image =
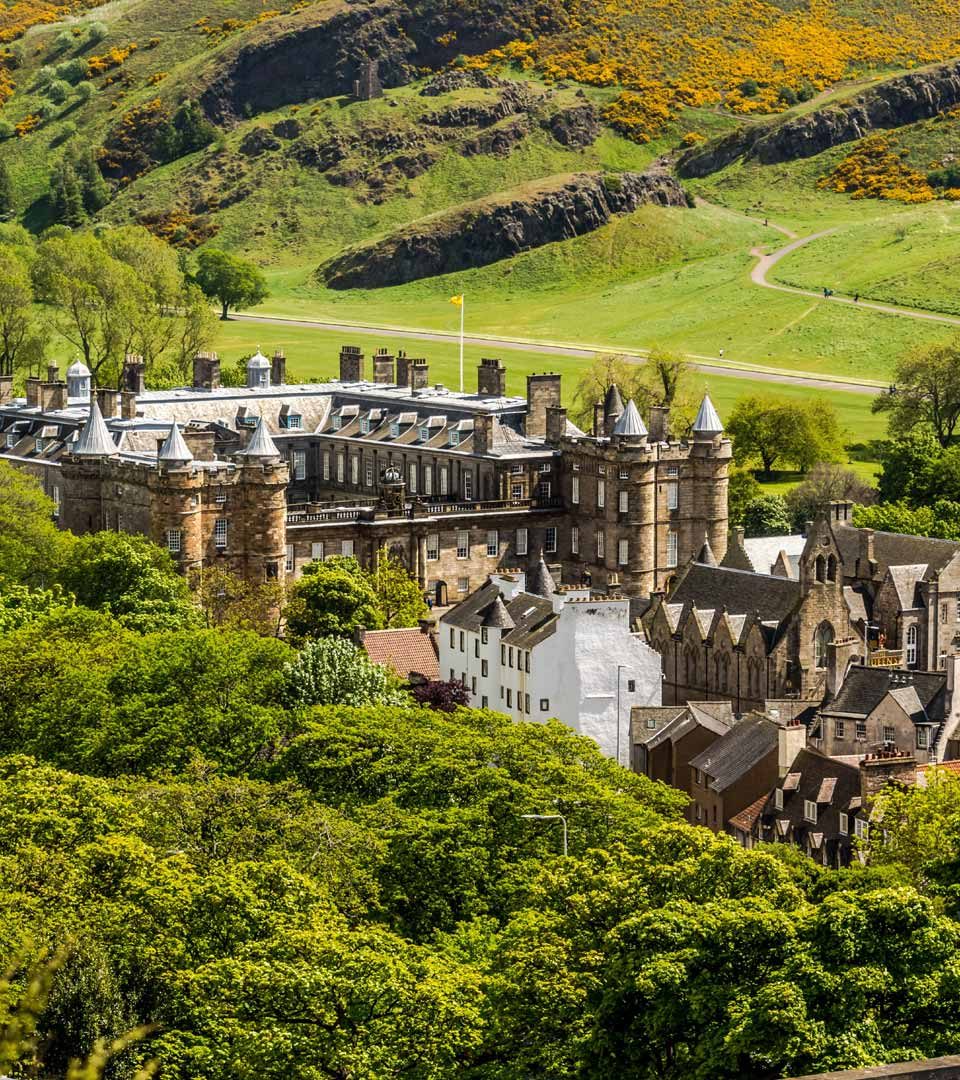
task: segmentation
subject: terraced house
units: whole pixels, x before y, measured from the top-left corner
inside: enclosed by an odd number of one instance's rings
[[[244,387],[223,386],[215,354],[197,355],[190,388],[147,390],[141,358],[127,357],[119,390],[96,388],[91,406],[91,375],[81,363],[71,366],[64,383],[55,368],[43,379],[27,379],[26,397],[13,399],[11,380],[0,380],[0,454],[40,477],[66,525],[80,532],[105,528],[142,532],[167,545],[185,569],[221,563],[251,578],[296,576],[309,560],[347,553],[372,566],[384,549],[398,556],[441,605],[465,597],[497,570],[534,565],[542,552],[561,582],[641,596],[666,586],[706,539],[722,555],[726,545],[729,444],[713,406],[706,398],[688,439],[673,438],[665,410],[654,410],[647,427],[632,401],[625,404],[614,386],[597,405],[590,434],[573,425],[562,406],[559,375],[528,375],[526,397],[507,395],[505,368],[493,358],[479,364],[475,392],[458,392],[430,382],[427,360],[379,351],[368,362],[358,348],[345,346],[340,353],[338,378],[310,384],[287,384],[285,356],[249,358]]]

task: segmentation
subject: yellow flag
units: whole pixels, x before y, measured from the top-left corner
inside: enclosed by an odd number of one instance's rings
[[[462,294],[455,296],[451,297],[449,302],[454,305],[461,307],[464,299]]]

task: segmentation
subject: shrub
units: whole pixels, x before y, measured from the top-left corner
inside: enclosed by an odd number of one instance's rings
[[[90,100],[94,92],[94,88],[91,83],[85,82],[76,87],[75,94],[77,101],[83,103]]]
[[[46,90],[47,97],[53,102],[57,104],[62,104],[70,94],[71,90],[70,84],[64,80],[60,79],[54,79],[47,85]]]
[[[755,79],[750,78],[745,80],[739,84],[738,89],[743,96],[748,97],[754,97],[758,94],[759,86]]]
[[[0,120],[0,140],[5,140],[11,138],[16,132],[16,130],[13,123],[7,120]]]
[[[73,47],[75,42],[73,35],[70,31],[64,30],[56,36],[53,42],[53,48],[54,52],[59,53],[65,52]]]
[[[52,66],[46,65],[37,70],[36,81],[37,86],[42,87],[46,86],[49,82],[55,78],[55,71]]]
[[[778,101],[787,106],[795,105],[798,101],[798,97],[795,91],[790,86],[781,86],[778,91]]]
[[[63,62],[57,65],[55,70],[56,78],[60,79],[72,84],[76,84],[82,81],[86,77],[88,69],[87,62],[81,58],[76,58]]]
[[[87,39],[90,44],[94,44],[98,43],[106,38],[108,31],[106,24],[98,21],[90,24],[87,31]]]

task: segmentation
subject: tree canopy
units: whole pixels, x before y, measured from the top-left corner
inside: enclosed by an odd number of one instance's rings
[[[763,396],[749,396],[740,399],[727,420],[726,429],[733,441],[734,460],[740,465],[759,464],[765,474],[769,475],[778,463],[789,465],[801,471],[806,471],[819,462],[837,460],[841,451],[841,433],[835,410],[827,401],[816,399],[799,403],[785,399]]]
[[[894,381],[890,389],[877,397],[873,404],[874,412],[889,412],[891,432],[905,436],[919,423],[930,425],[940,446],[947,447],[960,423],[960,337],[953,339],[913,351],[899,360],[894,368]]]
[[[264,274],[252,263],[218,249],[208,248],[200,252],[197,259],[196,281],[205,296],[215,300],[221,305],[221,319],[226,319],[230,308],[258,306],[269,295]]]

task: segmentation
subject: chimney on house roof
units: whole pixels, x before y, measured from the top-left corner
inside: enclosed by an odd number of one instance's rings
[[[917,779],[917,763],[915,757],[888,744],[885,748],[864,757],[859,764],[861,787],[861,795],[864,805],[874,798],[882,789],[891,784],[898,784],[905,787],[915,786]]]

